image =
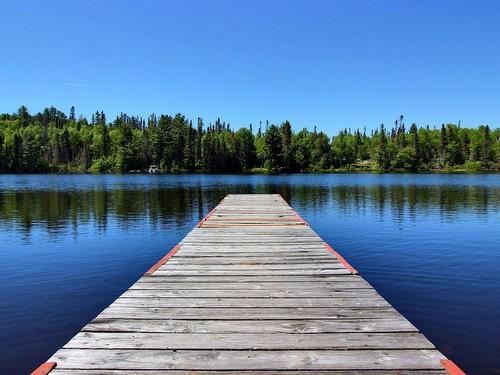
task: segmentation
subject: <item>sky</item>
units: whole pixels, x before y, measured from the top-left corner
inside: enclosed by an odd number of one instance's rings
[[[289,119],[294,129],[317,126],[319,130],[334,133],[345,128],[376,128],[381,122],[390,125],[403,113],[407,122],[433,126],[461,121],[462,126],[490,125],[495,128],[500,126],[500,1],[418,0],[377,1],[373,0],[340,1],[290,0],[145,1],[1,0],[0,5],[0,113],[12,113],[25,104],[33,114],[53,105],[67,113],[73,104],[77,113],[88,117],[97,110],[104,110],[109,121],[121,112],[145,117],[152,113],[183,114],[194,121],[201,116],[207,123],[220,117],[236,128],[268,120],[274,124]]]

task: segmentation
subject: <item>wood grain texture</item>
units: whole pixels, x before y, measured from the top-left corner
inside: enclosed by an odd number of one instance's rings
[[[423,369],[433,370],[442,368],[439,362],[443,357],[437,350],[322,350],[318,351],[304,350],[267,351],[203,350],[136,350],[124,349],[120,350],[110,349],[66,349],[62,348],[50,359],[57,362],[60,368],[87,369],[112,369],[197,370],[228,370],[232,371],[249,370],[285,370],[362,369],[366,370],[377,369]]]
[[[232,350],[248,350],[319,349],[323,350],[328,349],[435,349],[431,343],[418,333],[336,333],[300,334],[266,333],[242,334],[217,333],[199,334],[194,335],[190,333],[134,333],[80,332],[63,348],[88,349],[178,349],[191,350],[195,349]]]
[[[419,331],[372,288],[361,276],[351,274],[339,260],[327,251],[322,240],[278,194],[244,194],[227,196],[198,227],[193,229],[182,241],[178,252],[152,274],[143,276],[114,302],[105,309],[49,360],[58,362],[53,375],[97,374],[108,375],[148,375],[171,374],[225,375],[229,373],[271,375],[295,374],[318,375],[383,375],[441,375],[445,373],[439,361],[444,357]]]
[[[276,320],[222,320],[200,319],[193,320],[181,319],[154,319],[144,320],[117,318],[99,318],[93,320],[84,327],[81,332],[139,332],[162,333],[276,333],[303,334],[357,332],[419,332],[414,326],[402,317],[371,319],[334,320],[326,319],[308,319],[292,320],[288,319]]]

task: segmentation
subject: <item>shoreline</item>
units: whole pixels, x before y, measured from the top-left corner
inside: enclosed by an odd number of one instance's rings
[[[409,171],[386,171],[364,170],[337,170],[331,171],[327,170],[325,171],[309,171],[305,172],[301,171],[257,171],[235,172],[223,172],[219,171],[213,172],[188,171],[184,172],[169,172],[149,173],[145,171],[113,172],[93,172],[85,171],[63,172],[21,172],[17,173],[7,172],[0,172],[0,175],[96,175],[161,175],[238,175],[242,176],[247,175],[316,175],[341,174],[351,174],[398,175],[450,175],[460,175],[465,174],[470,175],[493,174],[500,174],[500,170],[480,170],[476,171],[458,170],[448,170],[438,171],[430,170],[413,172]]]

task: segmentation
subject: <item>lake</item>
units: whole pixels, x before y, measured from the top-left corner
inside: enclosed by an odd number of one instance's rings
[[[0,374],[26,374],[43,362],[138,279],[151,266],[187,234],[198,221],[228,193],[280,193],[324,240],[336,248],[378,292],[415,325],[444,353],[470,374],[500,374],[500,202],[500,175],[391,174],[243,175],[0,175],[0,312]]]

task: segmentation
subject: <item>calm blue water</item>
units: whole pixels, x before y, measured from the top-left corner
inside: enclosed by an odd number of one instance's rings
[[[323,239],[331,244],[387,299],[428,337],[438,348],[471,374],[499,374],[500,367],[500,175],[290,175],[268,176],[196,175],[165,176],[161,175],[66,175],[0,175],[0,312],[0,374],[26,374],[45,360],[140,277],[146,270],[186,235],[197,222],[228,193],[281,193],[311,225]]]

